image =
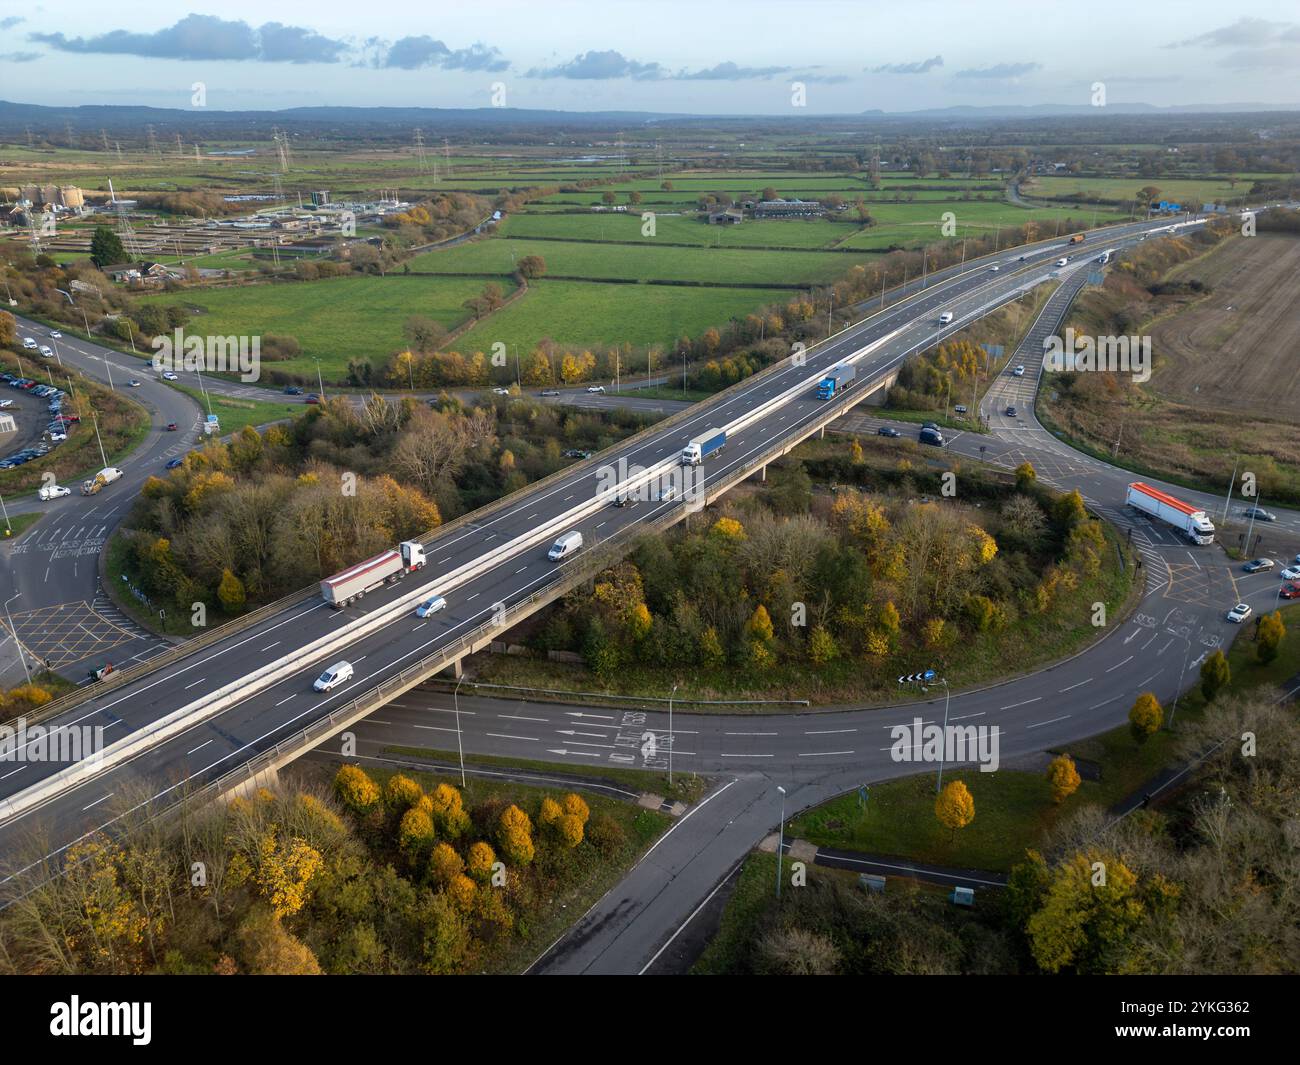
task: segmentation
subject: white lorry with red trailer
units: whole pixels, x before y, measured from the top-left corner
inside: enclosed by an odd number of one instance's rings
[[[1192,542],[1201,545],[1208,545],[1214,541],[1215,528],[1203,509],[1198,508],[1141,482],[1134,482],[1128,486],[1126,500],[1127,504],[1174,527]]]
[[[341,609],[364,596],[368,592],[388,583],[395,583],[408,573],[422,569],[427,563],[423,545],[413,541],[399,543],[397,550],[389,550],[357,564],[321,581],[320,588],[324,601],[336,609]]]

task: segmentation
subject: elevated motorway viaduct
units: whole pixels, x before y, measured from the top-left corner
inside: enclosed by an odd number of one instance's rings
[[[728,426],[728,448],[704,465],[704,496],[711,498],[753,473],[887,382],[905,357],[1047,279],[1061,255],[1078,255],[1077,269],[1104,247],[1117,247],[1169,222],[1117,226],[1068,251],[1063,242],[1047,242],[996,256],[1002,268],[992,273],[989,259],[941,273],[922,292],[808,350],[805,362],[787,361],[601,454],[432,534],[426,542],[431,568],[338,613],[309,592],[200,647],[186,648],[63,709],[44,723],[102,728],[108,755],[99,766],[19,762],[0,771],[0,853],[9,859],[6,882],[42,854],[58,855],[76,839],[109,825],[146,802],[164,804],[199,786],[227,790],[302,753],[466,654],[584,578],[592,566],[645,530],[686,518],[690,501],[646,502],[635,508],[611,508],[599,497],[607,468],[671,467],[685,440],[713,426]],[[839,401],[821,402],[813,397],[813,383],[827,368],[856,359],[858,383]],[[590,546],[563,567],[547,562],[545,552],[555,533],[579,528]],[[355,664],[356,676],[329,694],[314,694],[310,684],[325,666],[342,657]],[[422,622],[411,614],[413,603],[432,590],[447,596],[448,610]],[[1095,732],[1108,722],[1066,716],[1074,736]],[[954,322],[942,331],[936,323],[941,309],[954,312]],[[857,772],[855,744],[844,772]],[[484,746],[467,749],[491,749],[497,738],[483,735]]]

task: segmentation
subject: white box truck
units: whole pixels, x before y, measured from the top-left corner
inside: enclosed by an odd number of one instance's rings
[[[321,581],[320,588],[323,600],[336,609],[341,609],[383,584],[398,581],[408,573],[422,569],[427,561],[423,547],[419,542],[401,542],[396,550],[389,550],[355,565]]]
[[[1141,482],[1135,482],[1128,485],[1126,501],[1129,506],[1165,522],[1181,532],[1192,542],[1203,546],[1213,542],[1215,530],[1205,511]]]
[[[722,450],[725,446],[727,438],[725,430],[714,428],[691,439],[681,453],[680,465],[697,466],[701,464],[704,458]]]

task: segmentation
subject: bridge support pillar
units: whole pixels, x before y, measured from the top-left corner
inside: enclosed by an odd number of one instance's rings
[[[824,439],[826,431],[826,426],[822,425],[818,431],[818,439]]]
[[[463,658],[458,658],[442,671],[444,675],[447,675],[455,679],[460,680],[463,676]]]

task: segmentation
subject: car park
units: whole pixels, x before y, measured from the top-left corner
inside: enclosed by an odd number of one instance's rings
[[[38,498],[43,501],[46,501],[71,495],[71,489],[66,487],[55,484],[41,487],[38,492]]]
[[[313,682],[313,689],[318,692],[327,692],[353,677],[354,671],[352,664],[346,661],[340,661],[327,669]]]
[[[416,616],[423,619],[446,608],[447,602],[443,596],[435,594],[424,601],[416,608]]]
[[[1227,621],[1239,624],[1245,621],[1252,614],[1252,609],[1248,604],[1242,603],[1238,603],[1227,612],[1226,619]]]
[[[1273,569],[1275,565],[1273,559],[1263,558],[1259,558],[1246,563],[1243,567],[1244,572],[1249,573],[1264,572]]]
[[[901,436],[900,431],[890,426],[880,426],[877,430],[877,435],[892,438],[896,438]]]

